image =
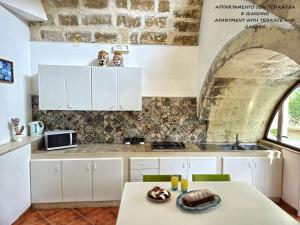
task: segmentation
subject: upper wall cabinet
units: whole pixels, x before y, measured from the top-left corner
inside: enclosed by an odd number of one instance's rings
[[[142,72],[141,68],[128,68],[122,67],[118,68],[114,67],[92,67],[92,110],[103,110],[138,111],[142,109]]]
[[[117,110],[130,111],[138,111],[142,109],[142,72],[141,68],[96,67],[80,66],[63,66],[41,65],[39,67],[39,86],[40,110],[90,110],[113,111]]]
[[[91,68],[86,66],[62,66],[40,65],[39,68],[39,108],[42,110],[91,110]]]

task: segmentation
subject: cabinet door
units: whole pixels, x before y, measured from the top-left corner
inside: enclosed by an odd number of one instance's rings
[[[95,110],[102,110],[106,111],[113,110],[117,110],[117,68],[111,67],[92,67],[92,109]]]
[[[251,185],[252,185],[252,158],[242,157],[224,157],[223,160],[223,173],[226,174],[230,174],[231,178],[231,180],[236,181],[241,181],[246,182]]]
[[[31,181],[32,203],[43,203],[62,202],[62,195],[61,172],[61,160],[46,160],[40,159],[42,160],[31,160]]]
[[[191,182],[192,179],[192,174],[216,174],[217,164],[216,157],[194,157],[192,158],[188,158],[188,177]]]
[[[187,158],[173,157],[162,157],[164,158],[160,158],[160,174],[164,175],[169,175],[176,174],[181,175],[187,177],[188,170],[187,169]]]
[[[29,208],[31,204],[30,197],[30,163],[31,145],[27,145],[17,149],[13,151],[0,156],[0,221],[0,225],[12,224],[23,212]]]
[[[122,158],[105,158],[101,159],[93,160],[93,201],[112,201],[121,200],[122,193],[123,187],[123,162]]]
[[[66,66],[65,69],[66,94],[66,109],[71,110],[90,110],[91,108],[91,67],[85,66]]]
[[[64,71],[64,67],[62,66],[43,65],[39,65],[39,109],[44,110],[60,110],[65,109],[65,86]]]
[[[88,201],[92,201],[92,160],[81,160],[74,159],[70,160],[62,160],[62,176],[63,198],[63,202],[71,202]]]
[[[127,68],[123,67],[125,68],[118,68],[118,82],[119,90],[118,94],[119,100],[119,110],[135,111],[139,111],[142,110],[142,72],[141,68]]]
[[[277,198],[281,197],[281,192],[282,170],[282,159],[280,158],[269,158],[262,157],[258,158],[254,158],[253,179],[253,185],[259,190],[269,197],[277,197]]]

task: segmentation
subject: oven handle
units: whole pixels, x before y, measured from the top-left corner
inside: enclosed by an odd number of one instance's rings
[[[72,133],[70,133],[70,145],[72,145]]]

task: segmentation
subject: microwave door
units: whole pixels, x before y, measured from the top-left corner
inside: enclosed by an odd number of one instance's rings
[[[58,148],[63,147],[70,146],[71,140],[70,134],[66,133],[63,133],[61,134],[50,135],[46,138],[48,138],[48,148]]]

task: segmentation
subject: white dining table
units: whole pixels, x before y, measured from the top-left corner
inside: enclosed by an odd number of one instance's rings
[[[176,197],[182,193],[179,191],[171,191],[171,197],[169,201],[162,203],[154,203],[146,199],[146,193],[155,186],[168,189],[170,190],[170,182],[127,182],[124,188],[117,221],[117,225],[299,225],[298,222],[260,192],[256,189],[248,184],[241,182],[189,182],[189,190],[193,190],[205,188],[210,190],[221,197],[221,203],[217,206],[205,211],[194,213],[183,210],[176,205]]]

